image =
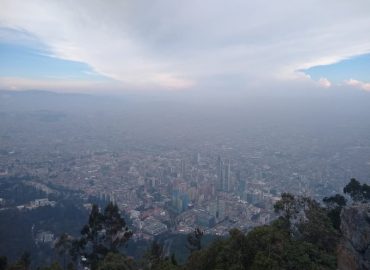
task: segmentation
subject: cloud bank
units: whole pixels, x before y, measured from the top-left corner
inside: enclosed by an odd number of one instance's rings
[[[0,0],[0,27],[28,33],[18,38],[22,42],[27,41],[27,34],[49,48],[51,56],[63,59],[87,63],[94,71],[117,81],[122,89],[185,89],[211,86],[215,81],[227,88],[237,85],[243,87],[262,81],[268,82],[297,79],[308,80],[300,70],[319,65],[330,64],[354,56],[370,52],[370,15],[370,0],[307,0],[297,1],[291,0],[271,1],[263,0],[255,1],[235,0],[231,1],[211,0],[198,1],[194,0],[180,1],[163,0],[149,1],[138,0],[132,1],[66,0],[62,1],[38,0],[23,1],[19,0]],[[0,36],[1,39],[18,40],[8,32]],[[323,79],[319,84],[328,88],[331,82]]]
[[[350,86],[351,86],[361,89],[365,91],[369,91],[370,93],[370,83],[363,82],[358,80],[352,79],[348,79],[350,80],[346,80],[345,83],[346,84]]]

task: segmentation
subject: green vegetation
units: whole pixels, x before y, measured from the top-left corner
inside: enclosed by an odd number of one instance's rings
[[[223,240],[219,240],[212,244],[209,248],[195,252],[190,257],[183,269],[210,269],[235,269],[233,270],[252,269],[336,269],[336,259],[335,248],[339,239],[339,235],[338,231],[334,229],[325,209],[316,202],[308,198],[302,197],[296,197],[290,194],[283,194],[282,198],[275,206],[276,211],[281,213],[281,217],[269,225],[256,227],[246,235],[237,230],[230,231],[230,238]]]
[[[341,236],[340,227],[340,212],[347,203],[346,198],[339,194],[329,197],[325,197],[322,204],[310,198],[284,193],[274,207],[279,217],[269,225],[256,227],[246,234],[236,229],[230,230],[230,236],[224,239],[218,239],[206,248],[202,248],[203,232],[197,228],[187,237],[186,248],[191,252],[185,264],[179,265],[174,255],[166,256],[163,246],[157,242],[153,242],[143,257],[141,261],[136,261],[122,253],[121,247],[126,244],[132,235],[120,213],[117,206],[110,203],[102,213],[95,204],[92,208],[88,222],[82,229],[80,238],[74,239],[66,234],[61,235],[55,247],[62,259],[63,268],[57,263],[38,269],[45,270],[77,269],[79,264],[93,270],[133,270],[137,269],[148,270],[212,270],[216,269],[243,270],[276,269],[293,270],[312,269],[329,270],[337,268],[336,250]],[[344,193],[349,195],[354,202],[366,201],[370,198],[369,185],[361,184],[356,179],[351,179],[350,183],[344,188]],[[0,270],[28,270],[30,265],[30,254],[24,253],[19,261],[11,265],[8,264],[6,257],[0,257]]]
[[[362,186],[356,179],[352,178],[349,184],[345,186],[344,190],[343,190],[345,194],[349,194],[351,197],[353,201],[358,202],[362,201],[366,201],[370,200],[370,186],[366,184],[362,184]]]
[[[340,195],[341,194],[337,194],[335,195],[330,197],[326,197],[322,200],[326,206],[328,212],[327,214],[330,219],[332,223],[334,228],[338,230],[340,229],[340,222],[341,224],[340,214],[343,207],[347,205],[347,201],[344,196]]]
[[[77,268],[78,261],[83,258],[81,262],[84,266],[88,266],[92,269],[99,269],[103,267],[108,267],[109,258],[107,262],[106,258],[109,253],[111,258],[117,261],[117,256],[113,256],[112,254],[119,254],[119,248],[127,242],[132,235],[132,233],[126,225],[125,221],[121,216],[117,205],[110,202],[102,213],[97,205],[93,205],[87,224],[81,229],[81,237],[78,239],[73,239],[71,236],[64,234],[59,238],[55,246],[58,252],[63,258],[64,269],[66,269],[66,255],[68,251],[71,258],[69,264],[73,263]]]

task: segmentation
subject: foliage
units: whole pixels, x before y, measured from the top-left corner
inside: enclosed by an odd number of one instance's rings
[[[349,194],[353,201],[358,202],[365,201],[369,201],[370,199],[370,186],[366,184],[362,184],[354,178],[352,178],[348,184],[344,187],[343,191],[345,194]]]
[[[176,259],[173,253],[169,259],[165,254],[163,246],[156,241],[153,241],[150,248],[149,249],[144,257],[144,260],[142,264],[143,265],[143,269],[152,270],[163,270],[167,269],[170,270],[175,269],[179,269]]]
[[[65,233],[63,233],[58,239],[54,246],[60,256],[62,256],[63,262],[63,269],[66,270],[67,256],[72,247],[73,243],[73,238],[69,235]]]
[[[8,261],[6,256],[0,256],[0,270],[5,270],[7,267]]]
[[[296,200],[295,199],[294,195],[293,195],[289,193],[283,193],[281,194],[281,198],[274,206],[275,212],[280,213],[282,213],[287,220],[288,220],[299,212],[299,207]]]
[[[270,225],[258,227],[254,229],[246,235],[236,230],[231,231],[228,239],[216,241],[208,248],[194,253],[190,256],[185,268],[190,270],[201,269],[209,270],[214,269],[254,269],[252,270],[262,269],[336,269],[336,261],[335,252],[329,252],[312,243],[302,240],[296,240],[292,238],[289,232],[285,230],[285,226],[282,226],[283,221],[279,220]]]
[[[326,206],[328,212],[327,214],[331,221],[334,228],[339,231],[341,222],[340,215],[341,211],[344,206],[346,206],[347,201],[346,201],[345,197],[339,194],[330,197],[326,197],[322,200]]]
[[[30,268],[31,262],[31,256],[29,252],[27,251],[25,251],[21,256],[20,261],[22,265],[23,265],[25,270],[28,270]]]
[[[134,261],[130,259],[121,254],[115,253],[108,253],[106,257],[100,262],[99,263],[97,269],[100,270],[128,270],[135,269]]]
[[[105,256],[110,252],[114,253],[118,252],[118,248],[124,245],[129,240],[132,235],[132,233],[126,225],[125,221],[121,216],[117,204],[109,203],[106,207],[103,213],[101,213],[97,205],[93,205],[88,222],[81,231],[81,236],[79,240],[72,243],[70,253],[75,259],[77,255],[82,255],[87,259],[87,263],[94,269],[98,266],[99,261],[104,260]]]
[[[83,228],[79,239],[73,239],[68,234],[63,234],[56,243],[55,248],[61,256],[65,256],[68,250],[74,262],[82,255],[88,259],[88,265],[94,270],[132,270],[136,269],[151,270],[212,270],[216,269],[245,270],[276,269],[292,270],[311,269],[329,270],[336,269],[336,251],[340,236],[340,212],[347,202],[345,198],[339,194],[322,199],[325,206],[310,198],[284,193],[273,208],[281,216],[269,225],[256,227],[246,234],[236,229],[230,230],[229,237],[217,240],[207,247],[202,249],[203,233],[198,227],[187,237],[186,247],[191,253],[188,259],[183,265],[179,265],[174,255],[168,257],[162,245],[154,241],[144,257],[143,263],[138,266],[133,260],[119,252],[121,247],[126,244],[132,235],[120,213],[117,206],[111,203],[101,212],[96,204],[92,208],[88,222]],[[350,195],[354,201],[364,201],[369,197],[370,186],[360,183],[352,178],[350,183],[344,188],[344,192]],[[0,270],[28,270],[30,265],[30,257],[28,253],[24,253],[16,263],[7,266],[7,258],[0,257]],[[60,264],[54,263],[39,270],[61,270]],[[72,270],[74,266],[70,263],[67,269]]]
[[[347,201],[344,196],[340,195],[341,194],[336,194],[336,195],[329,197],[325,197],[323,200],[324,203],[327,204],[328,207],[332,208],[338,206],[342,206],[342,207],[346,205]]]
[[[14,263],[10,265],[5,269],[9,270],[26,270],[30,269],[31,261],[31,257],[29,252],[28,251],[24,251],[26,252],[23,252],[20,258]],[[8,260],[6,259],[5,259],[6,261]]]
[[[49,266],[41,267],[40,270],[62,270],[61,266],[56,262],[54,262]]]
[[[261,269],[336,269],[336,246],[339,239],[339,235],[332,225],[331,221],[327,215],[327,211],[318,203],[312,199],[300,196],[296,197],[285,192],[275,206],[275,210],[282,216],[269,225],[257,227],[245,235],[245,234],[235,229],[230,231],[230,237],[226,239],[217,241],[205,249],[193,252],[184,267],[190,270],[203,269],[207,270],[216,269],[254,270]]]
[[[12,264],[7,267],[7,270],[25,270],[25,266],[19,261],[15,262],[17,263]]]
[[[132,235],[132,231],[130,231],[126,225],[125,220],[122,218],[117,205],[110,202],[105,209],[103,219],[103,227],[105,231],[105,241],[108,247],[111,252],[116,252],[119,247],[127,242]]]
[[[306,221],[302,222],[298,225],[298,229],[302,240],[303,240],[314,245],[321,250],[323,250],[329,253],[335,253],[336,247],[339,241],[340,235],[334,227],[330,219],[327,214],[327,211],[316,202],[311,200],[310,206],[305,212]]]

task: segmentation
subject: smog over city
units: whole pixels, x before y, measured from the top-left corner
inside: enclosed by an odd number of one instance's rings
[[[353,207],[370,208],[370,64],[370,2],[366,0],[242,1],[166,1],[92,1],[0,0],[0,269],[88,270],[107,269],[369,269],[370,261],[348,236],[354,229],[342,221]],[[262,239],[260,244],[252,247],[253,239]],[[362,223],[356,218],[357,231]]]

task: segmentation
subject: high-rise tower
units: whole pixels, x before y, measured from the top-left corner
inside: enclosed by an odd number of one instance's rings
[[[223,190],[224,182],[224,175],[223,171],[224,167],[223,162],[220,156],[218,156],[217,163],[217,189],[219,190]]]
[[[225,168],[224,178],[223,185],[223,191],[226,191],[227,192],[231,190],[230,169],[230,160],[228,160],[224,163],[226,163]]]
[[[181,160],[181,176],[184,180],[186,176],[185,177],[186,173],[186,165],[184,160]]]

